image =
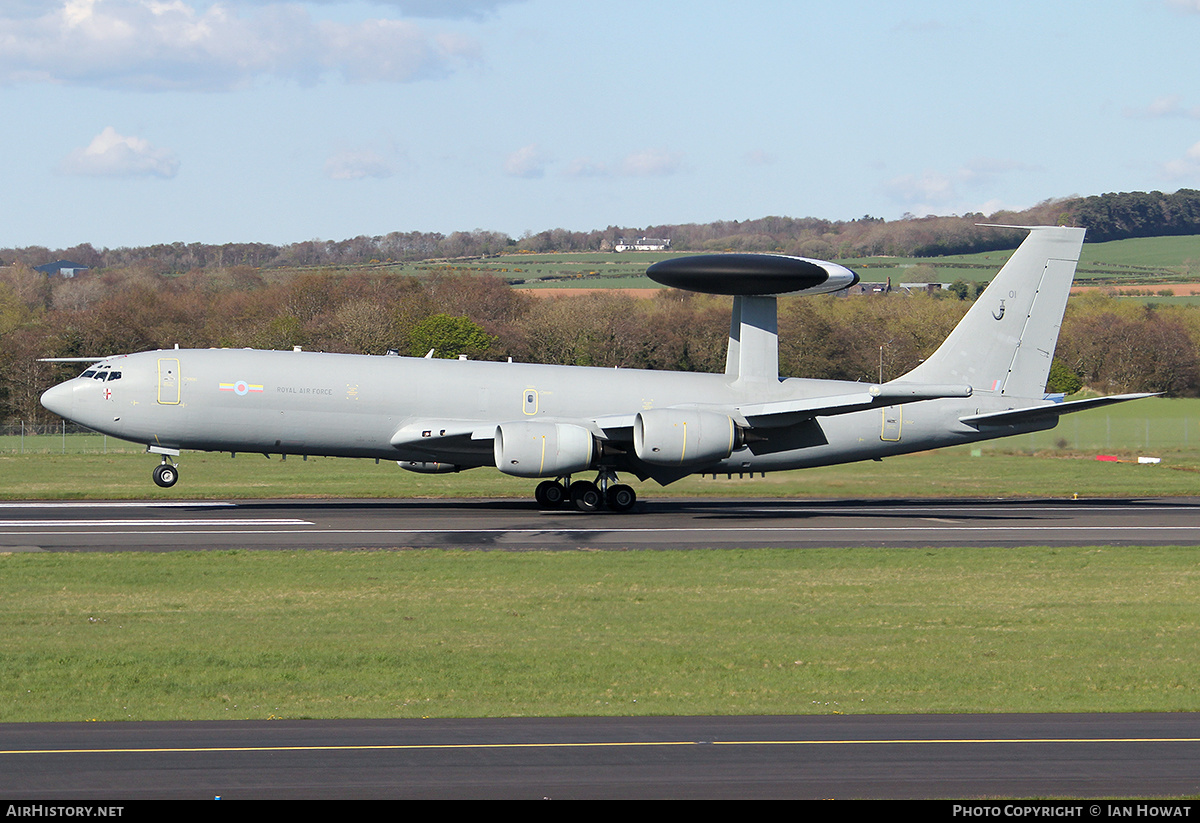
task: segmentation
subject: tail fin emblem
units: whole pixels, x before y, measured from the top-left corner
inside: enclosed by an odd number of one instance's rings
[[[999,313],[993,312],[992,316],[998,321],[1002,319],[1004,315],[1005,311],[1004,299],[1000,299]]]

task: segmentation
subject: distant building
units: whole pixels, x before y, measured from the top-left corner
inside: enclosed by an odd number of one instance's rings
[[[890,284],[886,283],[872,282],[861,282],[845,290],[848,294],[888,294],[890,291]]]
[[[892,289],[890,277],[884,282],[867,282],[861,281],[848,289],[843,291],[847,294],[878,294],[885,295],[891,293]]]
[[[670,239],[660,239],[643,237],[633,241],[623,238],[616,241],[614,248],[615,252],[620,252],[632,250],[641,251],[659,251],[668,249],[671,243]]]
[[[918,292],[922,292],[931,293],[942,290],[948,290],[951,284],[949,283],[899,283],[900,289],[910,294]]]
[[[61,260],[35,267],[36,271],[51,275],[57,274],[65,278],[71,278],[82,272],[89,270],[90,267],[83,264],[65,260]]]

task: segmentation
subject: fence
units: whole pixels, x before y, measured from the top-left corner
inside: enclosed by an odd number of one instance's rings
[[[1131,403],[1126,407],[1114,407],[1113,411],[1102,409],[1063,416],[1055,429],[976,444],[976,449],[1037,452],[1048,450],[1064,450],[1101,453],[1110,451],[1147,453],[1158,451],[1200,451],[1200,414],[1196,414],[1195,401],[1183,400],[1149,400]],[[1179,404],[1187,404],[1192,414],[1171,414],[1181,410]]]
[[[119,453],[144,453],[145,446],[109,437],[81,426],[63,421],[56,424],[19,423],[0,427],[0,454],[96,454]]]

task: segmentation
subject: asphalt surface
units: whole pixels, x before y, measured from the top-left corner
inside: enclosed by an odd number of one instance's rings
[[[600,718],[174,723],[0,724],[0,797],[8,799],[281,798],[813,798],[1184,797],[1200,794],[1200,713],[1138,715],[832,716],[679,718]],[[0,551],[157,551],[244,548],[248,549],[453,547],[486,550],[597,550],[851,546],[1200,545],[1200,499],[1092,500],[663,500],[642,501],[631,514],[542,512],[526,501],[342,500],[0,503]],[[1109,806],[1096,806],[1088,816],[1109,816]]]
[[[1195,797],[1200,788],[1200,714],[1147,715],[833,716],[682,718],[595,718],[189,723],[0,724],[0,796],[8,802],[39,798],[79,800],[310,798],[491,798],[496,799],[679,798],[987,798],[989,808],[1005,797]]]
[[[285,500],[226,502],[107,502],[0,503],[0,551],[152,551],[226,549],[470,548],[499,550],[662,549],[851,546],[1200,545],[1200,498],[1127,500],[900,500],[826,501],[705,499],[640,501],[632,513],[541,512],[531,502],[508,500]]]

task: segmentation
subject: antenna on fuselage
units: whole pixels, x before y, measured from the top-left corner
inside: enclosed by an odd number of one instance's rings
[[[778,364],[777,296],[792,294],[802,295],[830,293],[848,288],[860,280],[853,271],[835,263],[781,255],[736,253],[677,257],[654,264],[647,269],[647,275],[654,281],[666,286],[710,294],[734,296],[727,353],[726,374],[737,381],[752,380],[775,381],[779,379]]]

